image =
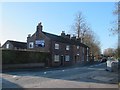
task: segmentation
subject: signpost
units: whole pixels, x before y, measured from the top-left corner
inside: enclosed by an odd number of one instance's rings
[[[45,41],[43,40],[36,40],[35,43],[37,47],[45,47]]]

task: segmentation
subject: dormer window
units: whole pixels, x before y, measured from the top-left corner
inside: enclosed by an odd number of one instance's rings
[[[70,46],[68,44],[66,47],[66,50],[69,50],[70,48]]]
[[[55,49],[59,49],[59,44],[55,43]]]

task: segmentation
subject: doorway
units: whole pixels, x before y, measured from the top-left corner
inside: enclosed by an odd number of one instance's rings
[[[61,66],[64,66],[64,57],[65,56],[61,55]]]
[[[76,61],[77,57],[76,55],[75,58],[75,64],[77,61],[77,59]]]

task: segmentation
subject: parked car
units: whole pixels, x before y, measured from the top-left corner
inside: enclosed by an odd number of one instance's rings
[[[107,63],[107,69],[105,70],[110,71],[118,71],[119,60],[118,62],[118,60],[113,58],[109,58],[106,63]]]
[[[103,57],[105,58],[102,58],[100,62],[103,63],[101,62],[106,62],[107,60],[107,58]]]

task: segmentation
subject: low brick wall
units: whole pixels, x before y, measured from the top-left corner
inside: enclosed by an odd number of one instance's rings
[[[6,65],[2,65],[2,69],[4,70],[15,69],[20,69],[33,68],[38,68],[45,67],[45,63],[31,63],[27,64],[12,64]]]

